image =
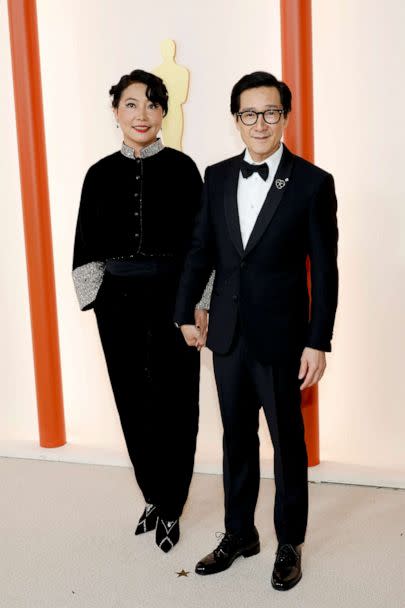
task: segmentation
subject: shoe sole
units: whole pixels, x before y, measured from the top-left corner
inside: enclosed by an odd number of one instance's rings
[[[291,589],[297,585],[300,581],[302,578],[302,573],[301,573],[298,579],[292,582],[293,583],[288,583],[284,584],[276,583],[272,576],[271,583],[273,588],[278,591],[287,591]]]
[[[254,556],[260,552],[260,541],[258,543],[242,552],[238,553],[230,563],[225,567],[219,570],[209,571],[199,571],[196,566],[195,572],[200,575],[210,575],[225,571],[226,569],[230,568],[234,561],[240,557],[248,558]]]

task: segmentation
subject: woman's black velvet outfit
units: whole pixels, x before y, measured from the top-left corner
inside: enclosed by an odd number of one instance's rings
[[[73,269],[73,276],[81,309],[94,308],[103,349],[126,443],[137,481],[147,503],[156,504],[163,519],[174,520],[180,516],[187,496],[193,468],[198,422],[200,356],[197,350],[187,346],[180,332],[173,324],[173,312],[178,282],[186,252],[190,244],[193,223],[199,207],[202,182],[197,167],[188,156],[173,149],[163,147],[159,140],[141,151],[141,158],[135,158],[132,149],[124,145],[122,150],[102,159],[88,170],[83,187],[76,234]]]

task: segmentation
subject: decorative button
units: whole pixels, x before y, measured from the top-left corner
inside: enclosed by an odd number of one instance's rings
[[[139,233],[135,233],[135,237],[138,238],[139,237]]]
[[[139,193],[135,192],[137,193],[134,193],[134,197],[139,197]]]
[[[136,180],[139,180],[140,178],[140,177],[138,174],[136,177]]]
[[[134,214],[137,218],[139,216],[139,212],[135,211],[137,212],[134,212]]]
[[[242,269],[246,268],[247,265],[246,262],[242,261],[240,265],[241,270]]]
[[[233,295],[232,298],[233,301],[236,302],[238,301],[238,297],[237,295]]]

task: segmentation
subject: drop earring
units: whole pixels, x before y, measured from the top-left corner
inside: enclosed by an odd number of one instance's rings
[[[119,126],[119,123],[116,123],[116,127],[118,130]]]

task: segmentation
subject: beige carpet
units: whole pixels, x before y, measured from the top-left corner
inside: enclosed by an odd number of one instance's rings
[[[95,466],[0,458],[0,608],[248,608],[282,607],[295,608],[405,608],[405,491],[329,484],[310,484],[310,521],[303,557],[304,574],[300,585],[285,594],[271,589],[270,578],[276,542],[272,524],[273,484],[272,480],[263,480],[258,504],[256,523],[261,535],[262,551],[255,557],[237,560],[229,571],[209,577],[200,577],[193,573],[195,562],[216,545],[215,532],[223,530],[222,495],[222,480],[220,476],[195,475],[188,504],[182,520],[182,537],[178,546],[166,556],[153,544],[153,533],[138,537],[133,536],[134,525],[144,506],[130,470],[119,467]],[[178,577],[176,573],[183,569],[191,573],[186,577]]]

